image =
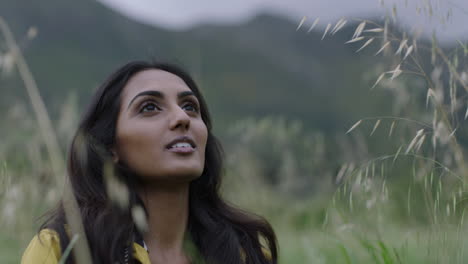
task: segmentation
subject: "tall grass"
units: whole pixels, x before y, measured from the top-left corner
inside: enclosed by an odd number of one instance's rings
[[[49,159],[49,165],[51,169],[51,173],[57,182],[63,181],[65,173],[65,162],[58,143],[57,137],[36,83],[22,54],[8,25],[4,19],[0,17],[0,30],[4,37],[8,50],[8,54],[13,59],[11,63],[16,66],[22,80],[27,91],[28,97],[35,114],[36,122],[47,152]],[[63,191],[63,202],[66,217],[70,230],[71,235],[80,237],[74,248],[76,253],[75,256],[77,263],[91,263],[91,256],[81,220],[77,203],[70,186],[65,183]]]
[[[341,251],[345,263],[467,263],[465,240],[466,181],[468,176],[466,153],[466,119],[468,115],[468,105],[466,99],[468,88],[468,45],[460,41],[448,48],[440,45],[435,33],[432,37],[431,46],[424,46],[418,35],[409,33],[397,27],[398,17],[398,6],[394,5],[384,24],[360,19],[352,37],[344,44],[356,46],[356,53],[368,52],[381,57],[381,66],[374,69],[387,68],[382,72],[376,72],[376,78],[369,90],[384,89],[395,97],[394,115],[360,119],[346,133],[368,133],[370,138],[377,133],[394,145],[394,152],[364,160],[345,163],[337,173],[336,179],[340,186],[336,191],[325,217],[324,232],[340,237],[337,250]],[[434,13],[434,1],[422,1],[416,11],[435,19],[440,19],[443,24],[450,22],[451,9],[442,14]],[[335,34],[347,20],[341,18],[329,33],[332,23],[326,26],[323,36]],[[361,127],[369,122],[369,131]],[[297,29],[307,23],[302,19]],[[346,236],[340,236],[346,230]]]

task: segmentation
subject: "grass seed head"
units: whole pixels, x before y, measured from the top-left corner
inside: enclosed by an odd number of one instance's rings
[[[321,39],[322,41],[324,39],[328,32],[331,27],[331,26],[330,22],[326,27],[326,28],[323,35]]]
[[[375,124],[371,133],[370,135],[371,137],[379,126],[381,122],[381,121],[382,120],[378,119]]]
[[[332,31],[332,35],[334,35],[341,29],[346,25],[347,21],[344,19],[340,19],[335,26]]]
[[[320,19],[318,18],[316,18],[311,26],[308,30],[307,33],[308,33],[313,30],[318,23]]]
[[[37,36],[38,32],[37,27],[36,27],[32,26],[34,27],[30,27],[27,32],[27,38],[31,40],[33,39]]]
[[[354,38],[344,43],[347,44],[357,42],[364,39],[366,37],[356,37],[358,38]]]
[[[397,55],[401,54],[401,51],[402,53],[404,47],[406,47],[407,43],[407,41],[409,40],[405,39],[401,41],[399,47],[396,52],[395,55]]]
[[[12,53],[13,52],[8,52],[4,54],[3,55],[1,60],[0,69],[1,70],[3,75],[8,76],[9,76],[12,74],[15,64],[15,59]]]
[[[392,73],[392,75],[390,79],[392,81],[399,76],[402,72],[401,68],[400,70],[401,64],[400,64],[392,71],[388,73]]]
[[[356,122],[346,133],[347,134],[354,130],[356,128],[361,124],[362,120],[360,120]]]
[[[389,135],[387,136],[391,137],[395,127],[396,123],[396,121],[393,121],[391,124],[389,132]]]
[[[136,205],[131,208],[131,214],[134,222],[137,228],[140,233],[145,233],[148,229],[148,225],[146,215],[144,210],[141,206],[137,205]]]
[[[369,29],[362,31],[364,32],[373,33],[377,33],[382,32],[385,30],[382,28],[372,28],[374,29]]]
[[[304,16],[299,23],[296,29],[297,32],[302,26],[306,20],[307,18],[308,17]]]
[[[364,43],[365,44],[361,46],[356,52],[357,53],[366,47],[373,42],[374,38],[372,38],[368,40]]]
[[[381,74],[380,75],[375,83],[371,88],[371,90],[375,88],[380,82],[384,77],[386,73],[385,72]]]
[[[410,55],[413,50],[414,47],[411,45],[407,50],[405,55],[403,59],[404,60]]]
[[[354,39],[360,36],[363,31],[365,27],[366,23],[365,21],[364,21],[360,23],[357,27],[353,35],[352,39]]]
[[[387,41],[375,54],[374,56],[378,55],[380,53],[385,50],[385,49],[390,43],[390,41]]]
[[[115,202],[120,208],[124,209],[128,208],[129,204],[129,192],[127,186],[117,178],[114,172],[114,167],[113,162],[108,162],[104,163],[104,168],[103,170],[107,193],[111,201]]]
[[[419,129],[421,130],[418,130],[416,135],[412,140],[408,146],[407,151],[406,149],[405,154],[407,154],[413,149],[420,138],[423,134],[424,133],[424,129]]]
[[[467,107],[464,118],[466,120],[468,116],[468,105]]]

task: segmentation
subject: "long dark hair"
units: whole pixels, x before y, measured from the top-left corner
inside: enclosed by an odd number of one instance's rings
[[[135,178],[127,168],[117,165],[115,170],[129,190],[129,208],[121,210],[116,204],[111,202],[106,191],[104,176],[104,164],[112,158],[111,148],[114,144],[122,90],[130,78],[138,72],[149,69],[160,69],[174,74],[180,77],[194,93],[200,103],[201,116],[208,129],[208,136],[205,155],[205,163],[202,175],[190,183],[188,231],[193,243],[201,256],[206,263],[227,264],[277,264],[277,244],[275,234],[269,223],[264,219],[231,206],[222,199],[219,193],[223,164],[223,153],[219,141],[212,133],[212,124],[206,103],[193,79],[182,69],[172,64],[140,61],[128,63],[115,71],[98,89],[80,122],[69,151],[68,162],[68,176],[74,194],[77,200],[88,241],[90,246],[93,263],[124,263],[126,258],[124,252],[133,242],[137,230],[130,212],[130,207],[142,203],[134,189]],[[62,202],[39,229],[49,228],[55,230],[59,236],[62,253],[70,241],[67,233],[64,209]],[[134,263],[131,249],[128,261]],[[73,263],[73,258],[69,257],[66,263]],[[266,256],[264,251],[268,251],[270,256]]]

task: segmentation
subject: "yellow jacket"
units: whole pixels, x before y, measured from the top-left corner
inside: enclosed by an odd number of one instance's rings
[[[31,241],[24,253],[20,264],[56,264],[60,261],[61,253],[60,244],[58,234],[54,231],[50,229],[45,229],[40,231],[39,235],[36,235]],[[137,243],[133,243],[133,257],[137,260],[142,264],[151,264],[147,251]]]
[[[23,254],[21,264],[56,264],[60,261],[61,255],[61,250],[60,245],[59,238],[58,234],[54,231],[50,229],[44,229],[39,232],[39,235],[37,235],[33,238]],[[142,264],[151,264],[147,250],[141,246],[137,243],[133,243],[133,254],[134,258]],[[271,259],[271,254],[266,249],[262,248],[263,252],[268,259]]]

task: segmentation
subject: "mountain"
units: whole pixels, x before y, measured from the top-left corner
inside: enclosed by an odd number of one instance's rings
[[[358,55],[354,52],[360,45],[344,45],[345,41],[349,40],[357,25],[351,23],[334,36],[328,36],[321,40],[323,32],[307,32],[307,28],[296,31],[297,23],[273,14],[261,14],[246,22],[229,26],[210,24],[200,25],[184,31],[171,31],[138,23],[94,1],[49,0],[43,1],[9,0],[0,2],[0,15],[8,22],[23,50],[52,116],[56,116],[65,97],[71,93],[77,94],[81,108],[87,103],[92,92],[106,76],[118,66],[130,60],[154,58],[176,62],[183,65],[193,74],[204,92],[214,117],[216,128],[224,132],[233,121],[249,116],[281,115],[289,118],[302,120],[306,127],[328,132],[343,131],[362,116],[388,114],[391,110],[392,102],[384,91],[370,94],[369,90],[379,73],[372,67],[378,61],[365,50]],[[22,85],[17,78],[1,78],[2,93],[1,106],[5,107],[16,98],[26,99]],[[31,41],[25,41],[25,34],[30,26],[35,26],[40,34]]]

